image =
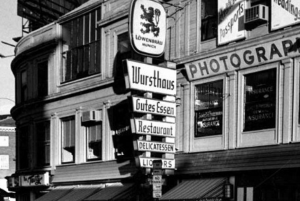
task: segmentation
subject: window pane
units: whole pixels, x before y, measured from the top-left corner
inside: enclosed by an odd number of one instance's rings
[[[71,118],[66,118],[62,120],[62,163],[74,162],[75,150],[75,121],[74,117],[69,117]]]
[[[201,3],[201,37],[202,41],[207,40],[213,38],[217,36],[217,0],[202,0]]]
[[[21,72],[21,101],[26,101],[27,99],[27,71],[25,70]]]
[[[38,95],[39,97],[48,95],[48,61],[44,61],[38,64]]]
[[[21,170],[22,169],[29,168],[30,152],[30,146],[29,141],[30,143],[29,134],[29,130],[28,132],[29,127],[27,126],[20,128],[19,139],[19,164],[20,162],[19,166]]]
[[[102,158],[102,124],[100,123],[97,124],[88,126],[87,129],[87,159],[90,160],[96,160],[94,159],[101,160]]]
[[[244,91],[245,95],[244,110],[244,131],[250,131],[271,128],[275,128],[276,96],[276,69],[271,69],[273,70],[268,70],[260,72],[249,74],[245,76]]]
[[[36,152],[36,156],[37,166],[42,166],[49,165],[50,163],[50,121],[47,121],[39,123],[36,126],[36,137],[37,141]]]
[[[199,85],[195,86],[195,137],[199,137],[222,134],[223,109],[223,82],[221,79],[220,81],[212,82]]]

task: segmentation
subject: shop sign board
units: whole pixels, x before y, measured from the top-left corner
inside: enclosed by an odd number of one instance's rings
[[[161,198],[162,196],[162,191],[160,190],[153,190],[153,198]]]
[[[171,143],[166,143],[151,141],[147,141],[137,140],[135,144],[134,142],[135,149],[139,151],[160,152],[158,153],[175,153],[175,144]]]
[[[218,0],[218,43],[219,45],[242,39],[246,37],[246,32],[244,26],[244,18],[245,8],[246,2],[243,0],[236,0],[230,1]]]
[[[20,175],[20,186],[45,186],[49,185],[49,173],[47,172],[43,174],[36,174],[24,175]]]
[[[300,1],[298,0],[271,0],[271,30],[274,30],[289,26],[300,22]]]
[[[242,49],[235,49],[235,51],[230,52],[223,54],[210,57],[184,64],[190,81],[223,73],[238,70],[242,68],[248,68],[248,67],[260,65],[264,63],[273,62],[287,58],[300,55],[299,51],[300,45],[300,35],[294,35],[289,37],[288,37],[277,40],[273,40],[269,42],[265,42]]]
[[[153,191],[161,191],[162,189],[162,184],[160,183],[153,183],[152,187],[153,185]]]
[[[175,137],[175,125],[174,123],[170,123],[158,121],[154,121],[138,119],[131,119],[131,128],[133,133],[149,135],[152,135],[164,137]]]
[[[176,95],[176,70],[172,69],[164,68],[157,66],[130,60],[126,60],[128,76],[125,78],[126,84],[126,88],[138,90],[143,91],[152,92],[167,95]]]
[[[139,159],[140,167],[149,168],[153,168],[153,161],[155,160],[159,160],[157,159],[159,158],[150,158],[140,157]],[[159,159],[160,160],[162,161],[162,169],[175,169],[175,160],[173,159]]]
[[[176,115],[176,103],[174,102],[163,101],[159,100],[149,99],[137,97],[132,97],[133,111],[136,112],[152,114],[160,115],[165,116],[170,116],[175,117]]]
[[[166,12],[163,6],[158,1],[150,0],[132,0],[131,3],[129,19],[129,24],[130,40],[133,50],[140,54],[147,56],[154,57],[159,57],[164,53],[166,37]]]

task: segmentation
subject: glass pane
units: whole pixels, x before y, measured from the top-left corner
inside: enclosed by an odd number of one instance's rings
[[[217,19],[217,0],[202,0],[201,3],[201,37],[202,41],[207,40],[213,38],[217,36],[217,24],[218,26]]]
[[[74,162],[75,150],[75,121],[74,117],[70,117],[62,120],[62,141],[63,139],[62,146],[62,161],[63,163],[70,162]]]
[[[222,134],[223,104],[223,81],[222,80],[203,84],[195,86],[195,137],[199,137]]]
[[[101,123],[93,125],[87,127],[87,158],[88,160],[92,159],[92,160],[96,159],[101,160],[102,158],[102,127]]]
[[[270,128],[275,128],[276,98],[276,69],[271,69],[273,70],[268,70],[260,72],[249,74],[245,76],[244,91],[245,98],[244,109],[244,131],[249,131],[265,129]]]

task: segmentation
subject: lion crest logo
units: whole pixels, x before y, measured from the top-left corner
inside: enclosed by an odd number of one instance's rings
[[[156,37],[159,35],[160,29],[158,26],[159,22],[160,14],[161,16],[161,11],[158,9],[154,9],[153,7],[149,7],[147,10],[144,6],[145,5],[141,5],[141,10],[142,8],[143,14],[141,15],[141,19],[145,20],[145,22],[141,22],[141,25],[144,27],[140,30],[142,34],[144,34],[152,32],[155,37]]]

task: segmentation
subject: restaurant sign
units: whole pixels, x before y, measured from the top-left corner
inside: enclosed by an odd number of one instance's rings
[[[247,48],[238,50],[215,56],[185,64],[185,67],[190,81],[227,72],[258,65],[269,62],[272,62],[291,57],[300,55],[300,40],[299,35],[296,35],[273,41],[261,43],[257,45]]]
[[[164,137],[175,137],[175,125],[174,123],[170,123],[158,121],[153,121],[138,119],[131,119],[131,128],[133,133],[149,135],[154,135]]]
[[[158,152],[161,153],[175,153],[175,144],[173,143],[166,143],[151,141],[147,141],[137,140],[135,144],[134,142],[134,149],[140,151]]]
[[[244,28],[244,22],[245,4],[246,4],[244,0],[236,0],[230,1],[218,0],[218,43],[219,45],[227,43],[247,37],[246,36],[246,32]]]
[[[161,56],[164,52],[166,36],[166,12],[164,8],[158,1],[150,0],[132,0],[130,10],[129,22],[129,26],[131,46],[137,53],[152,57],[157,57]]]
[[[125,76],[126,88],[131,89],[150,92],[158,93],[166,95],[176,95],[176,70],[161,67],[144,63],[134,61],[130,60],[126,60],[128,76]]]
[[[149,99],[137,97],[132,97],[133,111],[135,112],[148,113],[153,114],[166,116],[170,116],[175,117],[176,115],[176,103],[174,102],[161,101],[159,100]]]
[[[271,10],[272,8],[271,17],[271,30],[275,30],[278,29],[295,24],[300,22],[300,1],[298,0],[271,0]]]

